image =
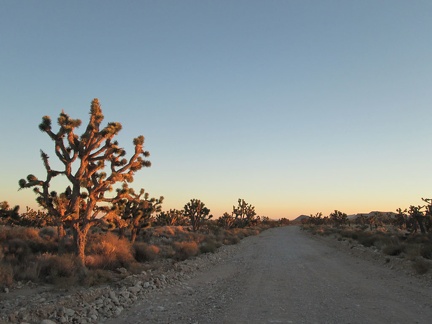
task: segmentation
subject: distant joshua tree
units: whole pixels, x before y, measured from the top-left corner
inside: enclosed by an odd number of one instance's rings
[[[156,224],[160,226],[181,226],[186,224],[187,220],[184,216],[184,212],[181,210],[173,209],[168,210],[170,211],[163,211],[156,215]]]
[[[337,210],[334,211],[334,212],[329,215],[330,220],[334,223],[333,224],[339,227],[339,226],[347,224],[348,220],[347,214]]]
[[[229,229],[233,227],[234,227],[235,221],[235,220],[234,216],[226,212],[217,220],[218,227],[219,226],[225,229]]]
[[[238,205],[237,207],[233,206],[233,214],[235,218],[235,226],[240,227],[244,227],[248,226],[253,225],[260,219],[256,217],[255,207],[250,204],[246,203],[244,199],[238,199]]]
[[[121,189],[117,189],[117,196],[113,202],[113,206],[110,212],[108,213],[107,218],[111,218],[120,230],[120,237],[124,237],[124,233],[125,229],[130,229],[131,233],[130,239],[131,243],[134,243],[141,229],[151,226],[153,214],[161,211],[164,198],[162,195],[159,199],[153,198],[149,198],[149,194],[142,188],[139,193],[137,193],[125,183]]]
[[[123,127],[117,122],[110,122],[103,129],[100,126],[104,118],[98,99],[94,99],[91,104],[89,123],[84,133],[79,137],[74,131],[81,125],[81,120],[70,118],[63,110],[57,120],[59,127],[57,132],[53,132],[51,118],[47,116],[43,117],[39,129],[50,137],[54,143],[54,151],[62,166],[60,170],[53,170],[50,165],[48,155],[41,150],[41,156],[46,172],[46,179],[40,179],[31,174],[19,181],[20,188],[28,188],[33,187],[36,194],[38,203],[57,219],[59,226],[65,225],[72,230],[76,253],[84,269],[85,265],[85,250],[88,232],[92,226],[98,222],[100,217],[104,216],[114,198],[105,197],[106,193],[112,191],[115,184],[125,182],[132,182],[135,173],[144,167],[149,167],[151,163],[143,158],[149,157],[149,152],[144,151],[144,136],[139,136],[133,140],[135,150],[133,155],[128,159],[124,158],[126,152],[113,139]],[[50,190],[51,181],[60,174],[68,180],[69,184],[65,190],[60,193]]]
[[[4,202],[0,202],[0,224],[15,225],[20,223],[20,217],[19,212],[20,206],[18,205],[13,208],[10,207],[8,202],[6,201],[2,201]]]
[[[199,200],[195,199],[191,199],[184,207],[184,213],[185,217],[189,218],[192,229],[194,232],[199,230],[206,220],[211,219],[213,215],[210,215],[210,209],[206,208],[204,203]]]

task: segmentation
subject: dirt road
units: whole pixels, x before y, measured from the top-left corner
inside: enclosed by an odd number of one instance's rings
[[[432,288],[416,278],[376,263],[352,256],[345,250],[337,248],[335,244],[327,244],[322,240],[312,238],[297,227],[291,226],[267,230],[258,236],[246,238],[237,246],[238,250],[220,263],[203,271],[198,270],[196,276],[180,285],[156,291],[109,323],[365,323],[432,323]]]

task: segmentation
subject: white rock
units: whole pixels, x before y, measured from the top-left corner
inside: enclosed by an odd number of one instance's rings
[[[41,321],[40,324],[55,324],[57,323],[53,321],[48,319],[45,319]]]
[[[128,291],[134,294],[136,294],[140,292],[141,290],[141,288],[136,286],[132,286],[134,287],[130,287],[129,286]]]
[[[115,316],[119,316],[121,313],[123,309],[124,308],[120,306],[118,307],[114,310],[114,312]]]
[[[73,316],[75,313],[75,311],[71,309],[65,308],[64,313],[68,316]]]

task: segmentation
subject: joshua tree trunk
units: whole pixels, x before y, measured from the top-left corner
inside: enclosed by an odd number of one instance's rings
[[[136,240],[138,233],[138,228],[136,228],[134,227],[131,231],[131,237],[130,241],[133,245]]]
[[[72,228],[74,238],[75,248],[75,252],[78,258],[79,263],[82,268],[85,268],[85,250],[87,239],[87,235],[90,228],[90,224],[87,224],[81,228],[79,224],[75,223]]]

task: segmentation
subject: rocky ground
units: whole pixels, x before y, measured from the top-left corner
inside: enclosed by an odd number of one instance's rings
[[[105,285],[97,287],[67,287],[61,288],[50,285],[37,285],[31,282],[20,282],[12,288],[0,292],[0,323],[94,323],[103,322],[110,318],[117,317],[134,304],[137,300],[151,298],[151,294],[158,290],[161,290],[178,285],[194,276],[197,272],[204,270],[212,265],[222,262],[228,256],[236,252],[241,246],[223,246],[214,253],[202,254],[195,258],[179,262],[168,260],[161,260],[152,262],[147,266],[150,269],[139,274],[129,274],[125,268],[118,269],[119,274],[123,279],[110,285]]]
[[[128,274],[125,269],[119,269],[123,279],[111,285],[90,288],[70,287],[61,289],[48,286],[34,286],[30,283],[24,283],[20,286],[0,294],[0,321],[16,323],[182,323],[359,323],[378,323],[382,322],[403,323],[430,323],[432,316],[432,295],[430,275],[422,276],[415,275],[408,261],[395,257],[384,256],[378,251],[360,246],[351,242],[311,235],[293,226],[268,230],[255,237],[248,237],[236,245],[222,247],[215,253],[202,255],[182,262],[160,261],[138,275]]]

